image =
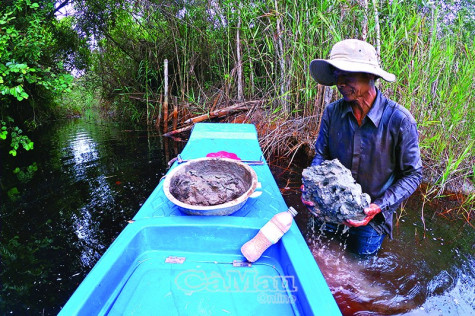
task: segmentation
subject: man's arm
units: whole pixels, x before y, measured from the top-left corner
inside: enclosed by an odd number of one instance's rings
[[[376,199],[369,207],[364,209],[367,218],[360,221],[353,221],[349,220],[344,223],[348,226],[355,227],[367,225],[375,215],[381,212],[386,220],[391,216],[391,212],[394,210],[394,206],[398,205],[415,191],[421,182],[422,178],[422,166],[418,141],[418,135],[416,123],[406,119],[401,126],[399,133],[399,141],[397,145],[396,151],[398,167],[401,172],[400,178],[386,190],[382,197]]]
[[[399,204],[413,194],[422,181],[422,162],[421,162],[417,128],[416,123],[406,119],[401,126],[399,134],[400,138],[396,148],[397,162],[400,170],[399,179],[388,188],[384,195],[372,202],[379,206],[385,219],[387,219],[395,206]]]

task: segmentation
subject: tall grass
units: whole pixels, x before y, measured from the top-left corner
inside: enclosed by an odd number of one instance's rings
[[[388,55],[386,66],[399,77],[395,90],[385,83],[384,88],[397,101],[402,104],[413,113],[419,125],[421,148],[425,169],[425,179],[429,184],[425,193],[430,196],[441,196],[445,189],[456,191],[474,184],[473,166],[474,162],[474,132],[475,112],[473,104],[475,100],[473,91],[475,73],[473,32],[465,30],[460,17],[448,26],[440,23],[442,14],[436,7],[430,7],[430,14],[418,15],[419,10],[407,11],[399,8],[392,4],[388,22],[393,25],[384,29],[382,42]],[[473,216],[473,190],[462,206]]]
[[[360,38],[374,44],[380,43],[381,61],[383,68],[397,75],[397,83],[380,82],[379,87],[385,94],[410,110],[418,122],[425,177],[430,184],[426,192],[427,196],[439,196],[455,183],[474,183],[475,98],[473,93],[475,86],[475,30],[462,13],[452,18],[435,3],[404,0],[369,1],[367,9],[356,1],[304,0],[276,1],[241,1],[241,9],[234,0],[183,2],[182,6],[157,4],[149,0],[134,4],[134,19],[128,18],[127,25],[136,23],[139,16],[140,28],[124,28],[135,30],[132,35],[122,31],[116,41],[132,42],[130,49],[141,62],[130,62],[130,58],[122,54],[127,63],[116,56],[116,61],[106,60],[119,68],[114,73],[116,84],[110,87],[143,92],[147,95],[147,110],[149,97],[154,99],[161,89],[163,60],[167,58],[171,65],[171,93],[190,106],[207,111],[212,104],[211,99],[218,93],[222,93],[226,104],[236,98],[237,84],[236,69],[238,62],[242,62],[244,95],[246,99],[266,99],[266,107],[259,117],[268,119],[269,132],[261,137],[266,152],[291,156],[301,147],[313,148],[323,107],[329,102],[338,98],[337,90],[316,85],[308,73],[308,63],[315,58],[327,58],[333,43],[346,38]],[[464,207],[473,213],[473,190]],[[236,28],[241,18],[240,43],[236,43]],[[237,60],[236,46],[241,44],[242,58]],[[141,79],[139,84],[132,83],[130,77]],[[117,55],[117,46],[108,49]]]
[[[396,74],[398,79],[396,83],[380,82],[380,90],[410,110],[418,121],[424,166],[425,179],[429,184],[426,194],[430,196],[441,196],[446,189],[456,191],[474,184],[473,166],[474,160],[475,109],[474,105],[475,71],[474,32],[464,28],[461,15],[451,21],[449,25],[442,23],[446,16],[434,5],[429,7],[419,6],[411,2],[387,2],[380,5],[377,10],[379,19],[375,19],[375,11],[370,7],[368,11],[356,4],[342,1],[338,2],[320,1],[317,6],[314,1],[285,2],[275,15],[282,15],[285,34],[285,58],[288,63],[285,74],[278,74],[277,78],[291,78],[290,88],[292,116],[300,122],[299,117],[322,112],[314,106],[318,91],[315,83],[309,78],[307,64],[315,57],[326,58],[331,47],[337,41],[344,38],[360,38],[363,16],[368,18],[368,41],[374,44],[378,42],[376,28],[380,27],[381,61],[384,68]],[[264,21],[256,26],[261,28],[266,38],[271,37],[274,31],[272,20]],[[260,35],[251,38],[251,51],[263,45]],[[299,129],[304,135],[300,135],[299,140],[305,140],[315,126],[310,124],[309,129]],[[473,209],[473,190],[463,208]],[[278,92],[279,80],[273,80],[271,84],[275,95],[279,96]],[[266,43],[270,57],[275,43],[267,39]],[[284,131],[278,137],[294,137],[295,133]],[[288,143],[277,140],[267,143],[273,146]],[[300,146],[285,146],[282,150],[295,149]],[[260,60],[260,64],[267,65],[268,58]],[[279,70],[271,67],[273,73]],[[469,187],[465,192],[471,192]]]

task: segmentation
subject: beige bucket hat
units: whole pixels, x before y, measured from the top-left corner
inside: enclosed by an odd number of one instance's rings
[[[355,39],[346,39],[335,44],[332,49],[328,60],[322,59],[316,59],[311,61],[310,66],[310,72],[313,78],[319,83],[326,86],[331,86],[336,84],[336,78],[334,75],[332,66],[341,70],[351,72],[360,72],[373,74],[389,82],[392,82],[396,80],[395,75],[384,71],[379,65],[375,48],[367,42]]]

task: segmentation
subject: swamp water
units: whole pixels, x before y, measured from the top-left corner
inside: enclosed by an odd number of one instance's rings
[[[118,126],[77,120],[61,122],[36,131],[29,136],[36,144],[32,152],[23,152],[16,158],[3,155],[1,165],[0,245],[1,264],[0,275],[0,314],[25,315],[55,315],[112,242],[135,214],[166,172],[167,162],[179,153],[184,144],[173,142],[153,132],[124,130]],[[300,202],[300,194],[296,189],[287,191],[286,186],[299,187],[301,169],[297,168],[290,174],[275,165],[273,172],[279,183],[288,205],[299,210],[296,220],[332,291],[343,314],[365,314],[466,315],[473,314],[475,309],[474,293],[475,281],[474,230],[461,222],[451,222],[436,216],[427,215],[425,237],[420,215],[420,201],[413,197],[406,206],[406,214],[396,226],[393,240],[385,240],[381,251],[376,256],[365,258],[355,256],[345,250],[336,237],[323,235],[312,225],[313,219]]]
[[[178,154],[180,144],[168,144],[168,140],[146,131],[129,131],[114,125],[77,120],[60,122],[29,134],[35,145],[34,151],[21,153],[16,157],[2,155],[1,169],[0,242],[1,267],[0,272],[0,315],[53,315],[57,313],[104,252],[136,213],[158,183],[166,171],[167,162]]]
[[[475,230],[468,224],[460,220],[451,220],[435,214],[435,210],[426,205],[424,209],[424,223],[421,219],[422,202],[420,193],[416,192],[407,201],[402,212],[398,210],[399,221],[395,223],[392,240],[386,237],[379,252],[373,256],[360,256],[347,251],[344,239],[341,234],[324,233],[314,222],[314,217],[300,201],[300,194],[299,190],[302,168],[300,163],[289,168],[273,167],[273,171],[285,200],[299,211],[296,221],[334,296],[343,315],[475,315]],[[344,236],[346,227],[342,227]]]

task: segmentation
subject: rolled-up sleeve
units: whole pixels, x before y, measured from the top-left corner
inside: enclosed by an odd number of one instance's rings
[[[396,161],[398,165],[399,174],[396,181],[389,187],[381,197],[376,199],[373,203],[377,204],[381,209],[385,220],[389,220],[392,214],[398,205],[415,191],[422,181],[422,162],[421,162],[417,128],[416,123],[412,120],[408,118],[402,122],[399,131],[398,140],[396,150]]]

